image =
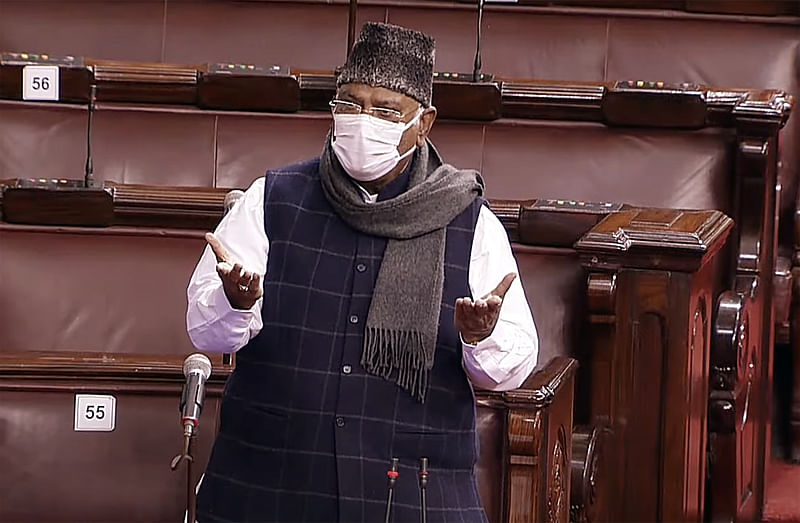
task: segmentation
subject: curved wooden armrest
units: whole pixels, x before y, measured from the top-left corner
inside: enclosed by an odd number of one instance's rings
[[[481,390],[476,390],[476,401],[483,405],[489,406],[495,404],[509,407],[539,409],[549,406],[557,396],[560,390],[574,375],[578,366],[577,359],[561,356],[557,356],[548,362],[543,369],[533,372],[520,388],[508,391],[500,392]]]

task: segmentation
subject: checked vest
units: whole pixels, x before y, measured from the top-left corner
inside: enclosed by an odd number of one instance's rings
[[[337,216],[322,191],[318,159],[267,173],[265,180],[265,226],[270,245],[264,283],[263,330],[237,353],[236,367],[227,384],[221,408],[220,428],[198,497],[199,522],[383,522],[387,503],[387,471],[392,457],[400,459],[399,477],[394,490],[390,522],[420,522],[420,495],[417,476],[420,457],[428,457],[430,474],[426,491],[428,522],[486,522],[477,489],[474,468],[477,457],[474,395],[462,365],[462,346],[453,322],[455,299],[469,295],[468,268],[475,225],[482,201],[478,199],[450,223],[446,230],[445,277],[436,351],[426,401],[423,405],[393,383],[364,372],[360,365],[364,326],[387,239],[356,232]],[[380,200],[400,195],[408,186],[408,170],[381,191]]]

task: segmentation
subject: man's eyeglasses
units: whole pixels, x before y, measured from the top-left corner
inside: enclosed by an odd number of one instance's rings
[[[334,115],[357,115],[363,113],[388,122],[397,123],[401,122],[408,113],[405,114],[393,109],[374,107],[370,109],[365,109],[359,104],[343,100],[333,99],[329,104]]]

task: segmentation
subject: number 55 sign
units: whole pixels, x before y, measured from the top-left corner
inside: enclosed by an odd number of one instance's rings
[[[115,427],[116,407],[116,400],[115,396],[104,395],[75,394],[75,420],[74,431],[113,431]]]
[[[56,66],[38,66],[30,65],[23,68],[23,100],[54,101],[59,101],[59,68]]]

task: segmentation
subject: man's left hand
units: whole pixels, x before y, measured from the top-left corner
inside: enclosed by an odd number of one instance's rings
[[[473,345],[490,336],[497,322],[504,297],[516,277],[516,273],[508,273],[494,290],[473,302],[469,297],[456,299],[454,322],[460,333],[464,342]]]

